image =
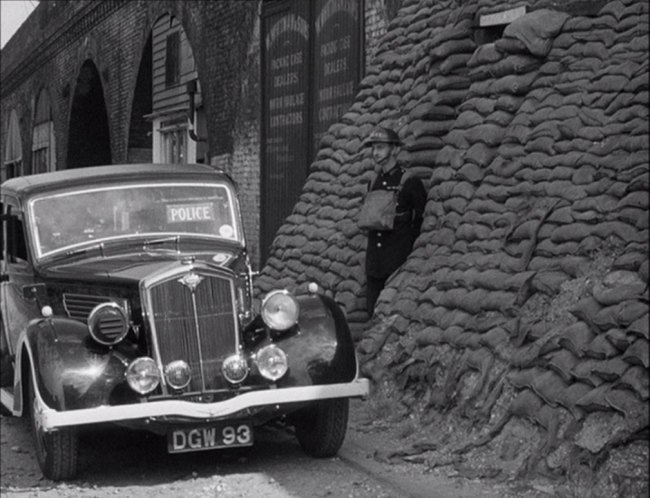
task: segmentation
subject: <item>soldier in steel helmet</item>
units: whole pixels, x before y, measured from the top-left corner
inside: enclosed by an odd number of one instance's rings
[[[397,202],[392,230],[369,230],[366,257],[367,293],[367,310],[371,317],[377,300],[389,276],[405,261],[412,249],[413,244],[420,232],[426,200],[426,192],[420,179],[412,174],[402,178],[406,170],[398,163],[397,157],[402,143],[394,130],[383,127],[377,127],[371,133],[367,141],[372,147],[372,157],[375,163],[376,178],[370,187],[371,191],[380,189],[397,191]]]

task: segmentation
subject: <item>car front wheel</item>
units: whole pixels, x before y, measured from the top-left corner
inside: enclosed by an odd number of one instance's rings
[[[51,432],[45,432],[42,427],[41,420],[35,393],[34,380],[30,377],[27,382],[29,393],[29,416],[32,433],[34,440],[37,459],[42,472],[45,477],[54,481],[73,479],[77,471],[78,447],[78,436],[73,430],[64,428]]]
[[[5,334],[4,325],[0,316],[0,387],[12,387],[13,379],[11,364],[11,359]],[[3,410],[2,405],[0,406]]]
[[[336,399],[322,400],[316,402],[311,406],[302,411],[295,423],[296,435],[301,446],[308,455],[319,458],[325,458],[335,456],[343,443],[347,428],[349,405],[349,400],[345,397]]]

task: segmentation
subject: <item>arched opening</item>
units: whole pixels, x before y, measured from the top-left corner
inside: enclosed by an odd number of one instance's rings
[[[54,126],[49,94],[47,90],[43,89],[39,93],[36,103],[32,143],[31,172],[33,174],[48,172],[56,170],[56,152],[54,134]]]
[[[74,168],[111,163],[111,157],[109,128],[106,109],[101,81],[95,64],[88,59],[83,65],[77,78],[70,119],[66,168]]]
[[[153,76],[152,55],[152,36],[150,35],[145,45],[140,64],[133,98],[129,131],[128,155],[127,160],[130,163],[147,163],[152,162],[153,158],[152,146],[153,148],[151,122],[145,117],[152,114],[152,80]]]
[[[3,159],[0,181],[4,181],[13,177],[22,176],[22,147],[20,130],[16,111],[12,110],[9,118],[5,143],[6,144],[4,160]]]

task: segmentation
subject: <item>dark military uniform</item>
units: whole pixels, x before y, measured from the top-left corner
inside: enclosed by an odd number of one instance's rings
[[[405,261],[412,249],[413,244],[420,232],[426,200],[426,192],[420,179],[414,176],[409,176],[400,188],[400,183],[405,170],[399,166],[395,166],[387,173],[382,172],[371,186],[371,190],[399,190],[393,231],[369,231],[366,258],[367,290],[367,304],[369,315],[373,311],[375,303],[388,277]]]

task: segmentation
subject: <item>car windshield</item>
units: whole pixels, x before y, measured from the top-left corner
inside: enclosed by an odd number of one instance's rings
[[[243,238],[231,189],[226,184],[182,183],[172,183],[168,182],[80,188],[42,195],[31,200],[29,206],[30,227],[35,243],[36,256],[40,258],[57,253],[73,251],[91,245],[122,239],[143,239],[183,236],[218,239],[241,242]]]

